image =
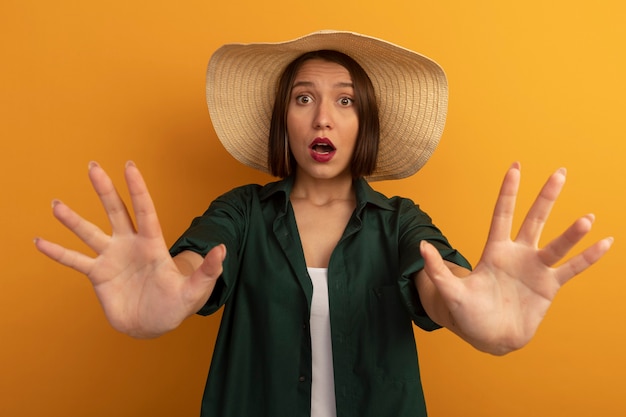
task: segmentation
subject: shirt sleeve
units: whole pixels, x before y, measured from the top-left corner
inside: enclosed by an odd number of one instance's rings
[[[247,191],[243,188],[234,190],[216,199],[209,207],[203,215],[194,219],[189,227],[170,249],[171,256],[175,256],[180,253],[187,250],[195,252],[204,257],[213,247],[223,243],[226,247],[227,253],[223,265],[223,273],[217,282],[212,294],[207,302],[197,314],[208,315],[216,311],[226,303],[233,291],[238,274],[241,243],[247,226],[247,213],[244,195]]]
[[[399,288],[404,301],[415,324],[424,330],[431,331],[442,327],[429,318],[420,300],[413,276],[424,267],[424,260],[420,254],[419,245],[422,240],[426,240],[437,248],[443,259],[465,268],[471,269],[470,263],[455,249],[451,246],[447,239],[432,222],[431,218],[410,200],[406,200],[402,206],[401,215],[401,228],[399,238],[399,253],[400,271]]]

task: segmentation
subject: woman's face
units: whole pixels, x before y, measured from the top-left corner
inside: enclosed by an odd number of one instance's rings
[[[315,59],[305,62],[298,71],[294,80],[287,110],[287,129],[289,146],[296,160],[298,176],[305,175],[318,179],[331,179],[346,176],[352,178],[350,167],[358,133],[358,116],[354,101],[354,90],[351,77],[347,69],[336,63]]]

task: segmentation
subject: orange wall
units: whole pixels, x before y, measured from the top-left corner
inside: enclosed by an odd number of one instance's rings
[[[236,163],[218,144],[204,104],[204,70],[210,54],[222,43],[284,40],[323,28],[349,29],[378,36],[422,52],[442,63],[451,81],[449,118],[441,146],[425,169],[413,178],[377,185],[385,193],[399,193],[418,200],[450,238],[475,263],[480,255],[499,181],[511,161],[522,160],[524,174],[519,207],[526,208],[545,177],[561,165],[569,168],[569,182],[545,232],[552,236],[578,216],[593,211],[599,219],[586,244],[610,234],[617,238],[613,249],[603,261],[564,288],[531,345],[502,359],[476,352],[443,330],[432,334],[417,332],[428,404],[433,417],[597,416],[622,415],[626,410],[623,377],[626,371],[625,282],[620,265],[625,241],[624,102],[626,95],[626,7],[622,0],[505,2],[497,0],[470,1],[362,0],[299,2],[289,0],[229,2],[182,0],[176,2],[115,0],[75,1],[3,0],[0,4],[0,82],[1,188],[0,369],[0,416],[196,416],[218,322],[216,318],[192,318],[175,332],[153,341],[137,341],[114,332],[105,321],[87,280],[53,263],[36,252],[31,239],[38,234],[77,248],[82,247],[51,218],[50,199],[59,198],[104,227],[107,223],[86,178],[87,162],[95,158],[121,183],[123,162],[132,158],[142,168],[158,208],[168,242],[172,242],[215,196],[237,185],[270,179]]]

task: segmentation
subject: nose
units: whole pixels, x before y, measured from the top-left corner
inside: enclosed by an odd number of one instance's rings
[[[313,123],[315,129],[328,129],[333,127],[332,105],[326,100],[322,100],[317,106],[316,111],[314,118]]]

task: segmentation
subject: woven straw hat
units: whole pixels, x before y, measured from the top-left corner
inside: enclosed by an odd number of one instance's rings
[[[447,81],[442,68],[431,59],[404,48],[379,39],[351,32],[331,31],[320,31],[290,41],[278,43],[230,44],[221,47],[211,57],[208,68],[206,90],[208,107],[213,125],[220,140],[230,154],[244,164],[267,173],[267,153],[270,122],[278,79],[287,65],[303,53],[323,49],[335,50],[349,55],[361,65],[371,79],[378,102],[381,134],[376,169],[368,180],[400,179],[412,175],[425,164],[437,146],[443,130],[447,109]]]

